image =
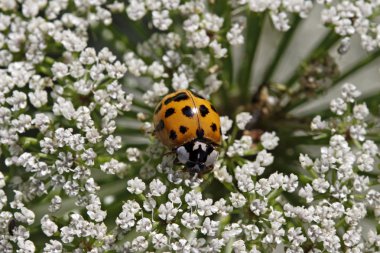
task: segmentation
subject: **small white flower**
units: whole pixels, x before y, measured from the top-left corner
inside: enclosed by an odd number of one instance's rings
[[[181,219],[181,223],[186,227],[190,229],[194,229],[198,224],[199,222],[199,218],[196,214],[192,213],[184,212]]]
[[[152,13],[153,25],[160,30],[164,31],[168,29],[173,22],[173,21],[169,16],[169,11],[167,10],[164,10],[160,11],[153,11]]]
[[[237,236],[242,233],[242,229],[238,223],[231,223],[226,225],[223,232],[222,233],[222,237],[226,240],[228,240],[232,238]]]
[[[226,116],[222,116],[220,117],[221,125],[221,129],[223,136],[226,136],[228,131],[231,129],[233,122],[233,121]]]
[[[201,48],[205,48],[209,45],[210,41],[210,37],[209,37],[204,29],[203,29],[196,31],[188,35],[188,43],[190,47]]]
[[[218,209],[217,207],[213,205],[213,200],[209,198],[207,199],[198,201],[198,207],[197,211],[199,215],[204,216],[210,216],[218,211]]]
[[[183,187],[178,187],[180,188],[176,188],[172,189],[168,195],[168,198],[174,203],[179,204],[183,201],[181,201],[182,194],[183,196],[184,190],[181,188]]]
[[[140,19],[146,14],[146,10],[145,6],[144,1],[135,0],[131,0],[126,10],[127,12],[127,14],[130,19],[135,21]]]
[[[108,136],[104,142],[104,146],[106,149],[108,153],[112,155],[116,149],[117,150],[120,149],[122,145],[121,144],[121,137],[119,136],[115,136],[111,135],[109,136]]]
[[[147,218],[143,218],[139,220],[136,224],[136,230],[137,232],[141,232],[145,233],[146,232],[150,232],[152,229],[153,228],[151,220]]]
[[[127,148],[127,150],[126,151],[128,160],[132,162],[137,162],[141,154],[139,149],[135,148]]]
[[[164,74],[164,70],[165,72],[164,66],[159,63],[160,62],[154,61],[148,68],[148,72],[152,77],[156,79],[162,77]]]
[[[14,215],[15,219],[20,222],[24,223],[28,223],[26,224],[30,225],[34,223],[35,216],[34,212],[30,210],[25,207],[21,207],[20,210],[22,212],[15,212]]]
[[[171,10],[177,9],[179,6],[181,1],[179,0],[162,0],[163,7],[166,9]]]
[[[268,179],[264,178],[261,178],[255,185],[255,191],[258,195],[263,196],[264,196],[268,195],[271,191],[272,190],[270,185]]]
[[[284,12],[277,12],[279,13],[273,12],[272,11],[270,16],[274,25],[277,30],[285,32],[286,31],[290,29],[289,20],[288,15]]]
[[[239,45],[244,43],[244,38],[242,34],[243,30],[243,28],[240,24],[236,23],[234,23],[231,28],[227,34],[227,39],[231,45]]]
[[[204,19],[202,22],[205,28],[210,31],[214,32],[218,32],[221,28],[223,24],[223,18],[217,16],[217,15],[209,13],[207,13],[204,15]]]
[[[308,203],[312,202],[314,198],[313,193],[313,189],[310,184],[308,184],[304,187],[303,187],[299,190],[299,194],[298,195],[303,198],[305,198],[307,203]]]
[[[53,235],[54,233],[58,231],[58,226],[52,221],[50,219],[48,215],[44,215],[41,220],[41,227],[43,232],[49,237]]]
[[[61,243],[59,241],[55,240],[50,240],[49,243],[46,243],[44,248],[43,251],[45,253],[53,252],[57,253],[61,253],[63,249],[63,247]]]
[[[234,242],[232,246],[233,246],[234,252],[246,252],[246,248],[245,243],[243,240],[238,240]]]
[[[352,247],[356,245],[360,242],[361,238],[360,231],[361,233],[361,229],[359,227],[358,231],[356,228],[355,230],[351,229],[346,232],[343,236],[343,240],[345,245],[349,247]]]
[[[48,101],[48,96],[46,91],[44,90],[37,90],[33,92],[29,92],[28,95],[29,99],[31,103],[34,107],[39,108],[46,104]]]
[[[157,204],[156,200],[155,200],[151,197],[149,197],[145,199],[143,205],[144,209],[148,212],[150,212],[155,208]]]
[[[345,101],[351,103],[353,103],[355,98],[359,97],[361,94],[361,93],[356,87],[356,86],[350,83],[345,83],[342,87],[342,96]]]
[[[199,29],[200,23],[200,19],[199,15],[193,14],[195,15],[192,15],[187,19],[183,22],[183,29],[188,32],[194,32]]]
[[[13,111],[17,111],[21,109],[24,109],[27,105],[27,97],[25,93],[15,90],[12,92],[12,96],[6,98],[6,102],[13,107],[10,109]]]
[[[166,186],[158,179],[154,179],[149,185],[149,187],[150,191],[153,196],[160,196],[166,192]]]
[[[80,62],[85,65],[90,65],[94,64],[97,59],[96,54],[96,52],[94,48],[86,48],[85,50],[81,52],[79,59]]]
[[[186,73],[179,73],[181,74],[174,73],[173,76],[172,82],[172,86],[174,90],[187,89],[189,85],[189,80],[185,74]]]
[[[256,225],[250,224],[248,225],[242,225],[243,230],[247,240],[250,241],[254,240],[262,233]]]
[[[178,224],[174,223],[169,223],[166,227],[166,232],[168,236],[174,238],[178,238],[180,236],[181,230],[181,229]]]
[[[250,10],[253,11],[258,12],[262,12],[266,10],[270,6],[270,2],[263,0],[248,0]],[[277,2],[278,4],[276,5],[279,5],[279,1],[273,1],[274,3]]]
[[[358,124],[359,125],[354,125],[350,126],[349,130],[350,132],[350,136],[354,139],[361,141],[363,141],[365,140],[365,136],[367,132],[365,126],[366,128],[366,125]]]
[[[161,204],[158,210],[158,214],[161,219],[163,220],[170,221],[174,219],[178,212],[178,209],[174,207],[172,203],[170,202],[166,202],[165,204]]]
[[[69,30],[66,30],[61,33],[57,33],[55,36],[57,41],[61,42],[66,49],[71,52],[79,52],[83,50],[86,46],[87,44],[85,39],[80,37],[76,34],[73,32]]]
[[[331,111],[337,114],[338,115],[343,115],[344,113],[347,109],[347,105],[343,99],[341,98],[336,98],[331,101],[330,106]]]
[[[229,146],[227,152],[227,156],[232,157],[236,155],[242,156],[251,148],[252,144],[252,139],[250,136],[244,135],[243,135],[239,141],[239,139],[234,141],[233,145]]]
[[[140,178],[136,177],[135,178],[128,181],[127,184],[127,190],[132,193],[137,194],[141,194],[146,188],[145,184]]]
[[[68,66],[66,64],[59,62],[55,62],[52,67],[51,70],[55,78],[61,79],[67,75],[68,73]]]
[[[185,194],[185,200],[187,204],[187,205],[192,206],[197,206],[198,202],[202,200],[202,194],[199,192],[197,192],[193,190]]]
[[[266,132],[260,136],[260,139],[261,143],[265,149],[269,150],[273,150],[278,144],[279,138],[277,137],[275,132],[270,133]]]
[[[51,199],[51,204],[49,206],[49,212],[55,212],[59,210],[61,206],[62,201],[60,196],[56,195]]]
[[[378,148],[376,144],[371,140],[367,140],[363,143],[362,148],[365,153],[371,154],[369,155],[373,156],[377,155],[378,151]]]
[[[317,131],[317,130],[321,131],[319,130],[324,130],[328,128],[328,126],[327,122],[322,120],[320,115],[318,115],[314,117],[311,123],[311,130]]]
[[[162,249],[163,248],[167,245],[168,241],[167,235],[166,237],[164,234],[158,233],[160,234],[154,234],[152,238],[152,243],[154,248],[158,250],[158,249]]]
[[[239,193],[233,193],[232,191],[230,198],[231,203],[233,207],[238,208],[240,208],[245,205],[246,201],[247,201],[245,197],[243,197],[245,196]]]
[[[374,169],[374,165],[375,163],[374,158],[369,155],[370,154],[362,153],[357,157],[357,161],[356,161],[358,165],[359,170],[363,171],[368,172],[372,171]]]
[[[134,252],[140,252],[145,251],[148,247],[148,242],[145,238],[144,236],[139,236],[134,239],[133,240],[131,244],[131,251]]]
[[[226,57],[228,51],[225,47],[224,49],[221,44],[214,40],[209,45],[209,46],[213,51],[215,58],[221,58]]]
[[[236,123],[239,129],[244,130],[246,126],[250,121],[253,118],[251,114],[247,112],[240,112],[236,117]]]
[[[219,221],[214,221],[212,220],[208,217],[206,217],[200,230],[202,234],[205,234],[209,236],[215,236],[216,233],[219,227]]]
[[[304,169],[308,169],[306,168],[313,166],[313,162],[307,154],[300,154],[299,159],[301,165]]]
[[[263,150],[258,153],[256,158],[256,162],[258,162],[261,166],[266,167],[272,164],[274,160],[274,158],[272,154],[267,152],[266,150]]]
[[[354,117],[355,118],[359,120],[363,120],[369,115],[369,111],[366,104],[364,102],[363,104],[355,105],[353,109],[353,113]]]
[[[313,189],[317,192],[321,193],[325,193],[328,189],[330,185],[328,181],[323,178],[316,178],[318,179],[314,179],[312,183]]]
[[[267,202],[265,201],[261,201],[260,199],[256,199],[252,201],[250,205],[250,209],[255,215],[259,216],[267,211]]]

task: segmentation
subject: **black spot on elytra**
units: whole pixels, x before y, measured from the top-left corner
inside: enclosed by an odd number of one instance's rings
[[[212,105],[211,104],[211,108],[216,114],[217,112],[214,106]]]
[[[193,116],[193,112],[190,106],[186,106],[182,108],[182,113],[186,116],[190,118],[194,117]]]
[[[160,120],[155,129],[156,131],[160,131],[164,129],[165,126],[163,120]]]
[[[167,118],[173,114],[175,113],[175,109],[173,108],[168,108],[165,112],[165,118]]]
[[[171,97],[167,98],[164,102],[165,106],[166,105],[173,101],[177,102],[189,99],[188,95],[184,92],[181,92]]]
[[[170,139],[175,140],[177,137],[177,135],[175,131],[173,130],[171,130],[169,136]]]
[[[205,99],[203,96],[198,93],[197,93],[193,91],[191,91],[195,97],[197,97],[201,99]]]
[[[180,126],[179,129],[179,131],[183,134],[185,134],[187,132],[188,128],[184,126]]]
[[[162,107],[162,103],[160,103],[157,107],[154,113],[156,114],[160,111]]]
[[[198,138],[203,138],[204,136],[204,130],[202,128],[198,128],[200,129],[197,129],[196,134]]]
[[[204,105],[201,105],[199,108],[200,113],[202,117],[205,117],[209,112],[208,108]]]
[[[210,126],[213,132],[216,132],[217,128],[217,125],[214,123],[212,123],[211,126]]]
[[[189,99],[189,97],[185,92],[181,92],[174,96],[173,100],[176,102],[177,102]]]

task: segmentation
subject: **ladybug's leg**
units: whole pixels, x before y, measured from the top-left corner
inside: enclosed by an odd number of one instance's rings
[[[213,169],[213,166],[208,166],[210,167],[207,167],[202,171],[198,173],[198,177],[200,178],[204,176],[203,175],[210,173]]]
[[[171,151],[169,151],[163,154],[165,156],[171,155],[177,153],[173,150]]]

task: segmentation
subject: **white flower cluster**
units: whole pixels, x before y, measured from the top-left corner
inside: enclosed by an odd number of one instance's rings
[[[313,7],[312,1],[306,0],[274,0],[270,1],[262,0],[235,0],[234,7],[239,8],[243,5],[247,5],[249,9],[253,12],[258,13],[269,12],[270,17],[275,28],[280,31],[286,31],[290,29],[290,22],[289,18],[293,13],[298,14],[302,18],[306,18]]]
[[[317,3],[325,5],[325,9],[322,12],[322,20],[325,24],[332,25],[337,34],[343,37],[349,38],[356,33],[360,37],[362,46],[367,51],[372,51],[380,46],[380,42],[378,16],[378,11],[380,4],[378,1],[331,1],[319,0]]]
[[[374,227],[364,229],[363,221],[367,216],[369,210],[379,210],[380,206],[379,198],[380,192],[370,186],[378,182],[378,177],[371,173],[379,169],[375,167],[376,157],[380,154],[377,145],[371,140],[366,140],[365,135],[367,126],[364,120],[369,117],[369,112],[365,104],[356,104],[354,98],[358,97],[360,93],[353,84],[344,84],[342,91],[342,98],[336,98],[331,103],[331,111],[339,116],[329,121],[321,121],[320,116],[313,119],[312,130],[331,134],[329,145],[321,148],[319,158],[312,159],[307,155],[301,154],[299,159],[302,167],[308,172],[298,193],[302,199],[301,203],[305,206],[296,206],[289,204],[284,205],[285,216],[301,219],[308,239],[315,243],[321,242],[326,252],[339,252],[344,248],[346,252],[375,252],[379,250],[379,245],[375,241],[378,236]],[[379,219],[379,213],[375,211],[375,216]],[[351,140],[355,143],[353,148],[350,144]],[[330,196],[327,200],[324,196]],[[358,132],[358,128],[363,129]]]
[[[349,47],[350,39],[353,35],[357,35],[361,40],[362,47],[367,51],[372,51],[379,48],[380,42],[379,30],[378,11],[380,4],[378,1],[352,1],[346,0],[342,1],[332,0],[317,0],[316,4],[322,5],[323,9],[321,15],[321,20],[325,25],[332,26],[336,34],[343,37],[342,42],[341,53]],[[257,13],[269,12],[270,17],[275,28],[280,31],[286,31],[290,29],[291,14],[295,13],[302,18],[306,18],[314,6],[313,1],[305,0],[275,0],[271,1],[261,0],[233,0],[233,6],[238,10],[243,6],[247,6],[252,12]]]
[[[174,90],[185,89],[191,87],[206,97],[220,89],[221,81],[217,78],[221,70],[217,68],[221,63],[219,59],[227,57],[228,49],[228,42],[233,45],[242,44],[243,40],[242,34],[243,28],[238,22],[231,25],[225,23],[223,18],[208,11],[206,5],[200,1],[189,1],[183,2],[167,0],[163,1],[131,1],[127,7],[127,15],[132,20],[139,20],[147,16],[151,17],[151,25],[161,33],[153,33],[149,39],[139,44],[136,51],[127,53],[124,58],[130,72],[137,77],[144,76],[151,78],[150,85],[143,96],[143,101],[152,107],[166,91],[166,87],[170,87]],[[207,73],[208,75],[203,83],[195,81],[197,73]],[[173,24],[173,15],[180,16],[184,21],[180,24]],[[183,53],[184,48],[192,53]],[[225,35],[224,29],[230,29]],[[180,28],[180,31],[173,28]],[[216,61],[216,65],[211,64]]]
[[[107,244],[107,228],[103,222],[107,214],[102,209],[101,199],[96,195],[100,188],[92,174],[94,170],[102,170],[109,174],[123,174],[126,168],[125,164],[116,160],[126,155],[121,151],[121,137],[115,134],[116,120],[120,112],[127,112],[131,110],[133,96],[125,92],[120,82],[128,70],[107,47],[97,52],[94,48],[87,47],[88,39],[87,30],[89,26],[101,23],[107,25],[111,23],[111,11],[116,12],[123,9],[123,4],[115,3],[106,5],[104,1],[76,1],[70,4],[66,1],[25,1],[21,3],[14,1],[1,1],[0,6],[0,64],[2,68],[0,72],[0,142],[5,148],[0,153],[9,171],[6,178],[10,180],[6,185],[4,175],[0,172],[0,216],[1,222],[0,252],[34,252],[36,248],[30,237],[29,226],[36,226],[34,213],[24,204],[38,197],[45,197],[52,200],[48,210],[53,213],[60,209],[62,201],[61,196],[75,197],[77,208],[85,208],[89,222],[78,214],[71,214],[72,226],[58,227],[52,216],[45,214],[41,220],[41,229],[47,237],[59,235],[61,240],[51,240],[42,247],[45,252],[63,252],[62,243],[68,243],[79,237],[85,238],[92,237],[103,242],[103,250]],[[1,189],[6,186],[15,189],[13,194],[7,194]],[[109,154],[114,156],[111,161]]]
[[[266,250],[283,242],[287,229],[284,214],[272,205],[280,199],[279,195],[284,191],[291,193],[297,189],[299,179],[294,174],[288,175],[275,172],[267,178],[262,177],[266,167],[270,166],[273,162],[273,156],[264,149],[258,153],[255,161],[251,162],[241,158],[242,164],[233,169],[229,175],[225,161],[222,157],[214,169],[215,176],[224,185],[229,197],[215,200],[208,197],[208,189],[203,187],[203,179],[191,178],[183,180],[179,174],[186,177],[187,173],[173,171],[170,166],[165,165],[165,161],[160,165],[154,179],[144,180],[138,177],[128,180],[126,190],[134,196],[123,204],[122,211],[115,222],[124,233],[135,231],[133,238],[118,246],[118,251],[127,251],[136,252],[150,250],[168,250],[178,252],[191,252],[195,251],[220,252],[231,246],[235,252],[247,251],[260,252],[254,242],[258,240],[263,240],[267,246]],[[265,142],[271,144],[261,144],[272,149],[277,145],[278,138],[274,133],[267,134],[262,138]],[[246,213],[249,216],[231,223],[225,222],[239,213]],[[238,119],[247,118],[244,113],[239,115]],[[252,219],[248,217],[265,217],[266,219]],[[164,172],[166,176],[162,177],[160,172]]]

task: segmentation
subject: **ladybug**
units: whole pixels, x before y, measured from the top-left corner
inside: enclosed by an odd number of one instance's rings
[[[184,165],[187,170],[192,175],[196,173],[200,175],[211,171],[219,153],[216,149],[221,143],[221,136],[220,119],[219,115],[209,101],[198,94],[189,90],[178,90],[176,92],[166,95],[157,106],[154,113],[154,134],[162,143],[173,151],[176,155],[176,162]]]

